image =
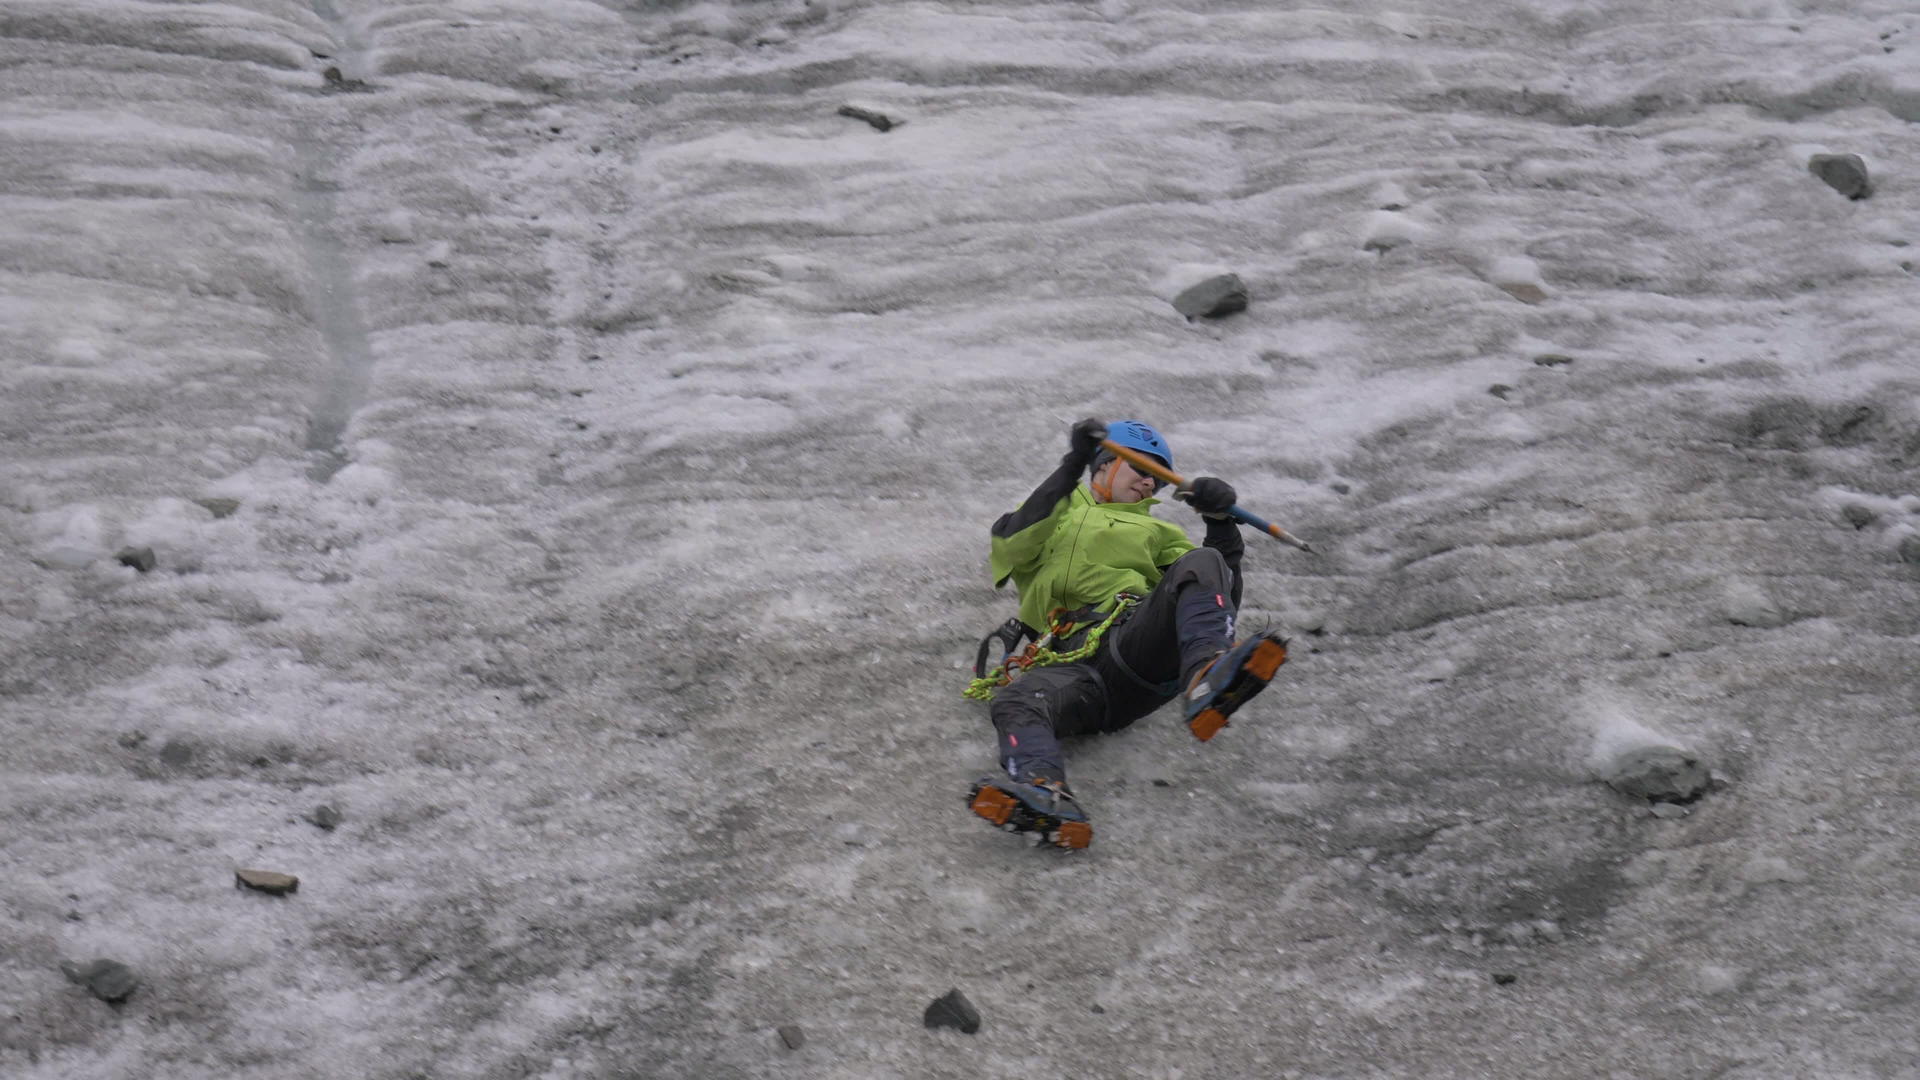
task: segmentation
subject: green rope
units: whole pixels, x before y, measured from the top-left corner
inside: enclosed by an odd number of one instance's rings
[[[988,701],[997,689],[1012,682],[1018,673],[1032,668],[1078,662],[1094,655],[1104,635],[1127,609],[1139,601],[1137,596],[1121,595],[1113,611],[1091,630],[1082,646],[1066,652],[1057,652],[1045,646],[1065,626],[1056,626],[1039,642],[1019,656],[1007,656],[1003,663],[982,677],[971,680],[962,695],[971,700]]]

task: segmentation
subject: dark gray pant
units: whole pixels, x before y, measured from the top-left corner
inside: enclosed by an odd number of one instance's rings
[[[1232,644],[1234,611],[1231,595],[1231,572],[1219,552],[1205,547],[1192,550],[1169,567],[1161,581],[1119,626],[1109,631],[1094,657],[1082,662],[1032,669],[996,693],[989,706],[1004,769],[1016,780],[1065,779],[1064,757],[1059,738],[1119,731],[1173,699],[1194,671]]]

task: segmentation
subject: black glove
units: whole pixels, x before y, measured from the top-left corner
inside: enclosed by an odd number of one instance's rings
[[[1237,504],[1237,494],[1234,488],[1223,480],[1213,477],[1201,477],[1189,482],[1184,498],[1197,512],[1209,517],[1220,517]]]
[[[1096,418],[1089,417],[1074,424],[1070,432],[1070,454],[1084,462],[1089,462],[1100,448],[1100,444],[1108,435],[1107,427],[1104,421]]]

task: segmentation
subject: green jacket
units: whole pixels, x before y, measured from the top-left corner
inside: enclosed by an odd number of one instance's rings
[[[1135,503],[1098,503],[1087,485],[1081,482],[1047,509],[1032,499],[1019,510],[1002,517],[993,530],[990,557],[992,577],[996,588],[1013,579],[1020,596],[1019,619],[1043,634],[1050,625],[1050,614],[1058,609],[1076,610],[1090,605],[1109,611],[1116,592],[1146,594],[1161,578],[1166,567],[1195,547],[1181,527],[1151,516],[1149,509],[1160,501],[1151,498]]]

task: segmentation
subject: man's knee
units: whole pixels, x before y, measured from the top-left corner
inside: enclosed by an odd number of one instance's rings
[[[1183,555],[1168,568],[1166,578],[1177,590],[1192,582],[1222,594],[1227,591],[1231,582],[1231,571],[1220,552],[1212,548],[1200,547],[1192,550]]]

